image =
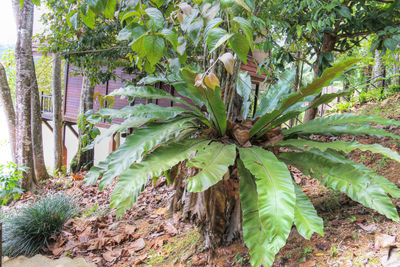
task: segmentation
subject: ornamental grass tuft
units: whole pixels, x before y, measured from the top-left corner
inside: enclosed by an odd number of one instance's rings
[[[13,213],[0,218],[3,222],[3,241],[2,239],[3,253],[5,256],[14,257],[21,255],[32,256],[38,253],[42,250],[43,246],[48,245],[48,241],[51,236],[59,233],[64,223],[70,218],[75,216],[79,211],[78,205],[71,196],[59,193],[49,195],[36,202],[19,209]]]

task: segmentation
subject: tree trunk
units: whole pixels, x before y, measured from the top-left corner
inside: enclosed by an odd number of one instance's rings
[[[33,146],[34,166],[36,178],[39,180],[45,180],[49,178],[49,175],[47,171],[44,159],[43,145],[42,130],[42,122],[41,113],[40,100],[38,86],[35,71],[34,61],[32,56],[31,67],[34,71],[32,75],[33,83],[33,87],[31,93],[32,93],[31,97],[31,113],[32,111],[31,120],[31,126]]]
[[[198,171],[198,169],[189,168],[185,166],[185,162],[179,164],[171,170],[170,176],[174,184],[175,193],[170,203],[169,212],[170,216],[178,211],[182,211],[182,216],[198,226],[201,234],[205,239],[206,247],[212,249],[224,244],[228,244],[241,236],[241,209],[239,195],[239,180],[237,166],[232,166],[221,181],[203,192],[193,193],[186,190],[187,185],[185,181],[188,177],[194,176]],[[225,82],[227,117],[232,122],[244,120],[241,111],[243,100],[237,93],[236,86],[241,63],[236,57],[234,69],[232,76],[227,76],[230,80]]]
[[[303,66],[303,62],[300,61],[300,59],[297,59],[296,62],[296,70],[293,84],[293,88],[292,92],[296,92],[299,90],[301,81],[300,80],[301,73]],[[295,123],[295,118],[292,118],[289,123],[290,127],[293,127]],[[297,52],[296,56],[298,57],[296,58],[300,58],[301,55],[300,52]]]
[[[372,79],[376,79],[383,78],[383,64],[380,53],[378,50],[375,50],[375,54],[374,58],[375,60],[375,64],[373,68]],[[374,84],[375,88],[382,88],[384,85],[384,81],[382,80],[378,81],[375,81]]]
[[[12,100],[11,93],[8,83],[6,73],[3,65],[0,62],[0,102],[3,107],[4,111],[8,124],[9,138],[10,146],[12,157],[13,162],[16,162],[16,143],[15,120],[16,120],[15,116],[15,112]]]
[[[400,75],[400,67],[399,68],[400,60],[400,53],[396,53],[395,56],[395,62],[393,71],[394,73],[392,74],[396,75]],[[396,86],[400,86],[400,76],[399,77],[395,77],[393,83]]]
[[[31,101],[32,91],[35,85],[33,64],[32,47],[32,39],[33,21],[34,7],[31,0],[25,0],[21,10],[19,0],[13,0],[13,7],[17,28],[17,41],[15,49],[16,75],[16,141],[17,163],[22,166],[28,167],[27,171],[24,171],[22,185],[23,189],[28,190],[32,189],[37,183],[34,170],[32,140],[31,123]]]
[[[83,168],[87,170],[88,169],[93,166],[94,160],[94,149],[87,150],[82,152],[83,145],[81,136],[86,133],[78,125],[79,131],[79,142],[78,149],[77,153],[71,163],[71,168],[72,172],[78,172]],[[80,102],[80,114],[83,114],[89,110],[93,108],[93,104],[94,100],[93,97],[94,91],[94,87],[91,83],[89,78],[85,74],[82,82],[82,86]]]
[[[54,126],[53,124],[54,146],[54,169],[60,170],[63,165],[63,152],[62,119],[63,121],[62,114],[62,105],[61,82],[61,58],[57,54],[53,54],[53,70],[52,85],[53,107],[53,120]]]
[[[303,123],[306,123],[314,119],[318,113],[318,108],[309,108],[311,109],[307,109],[305,113]],[[315,78],[317,78],[319,73],[319,54],[313,67],[314,77]],[[321,93],[316,96],[315,100],[319,98],[321,95]]]
[[[239,181],[237,168],[231,166],[230,172],[225,175],[222,181],[221,181],[204,192],[194,193],[186,191],[186,186],[185,179],[196,174],[197,170],[186,167],[185,163],[181,163],[170,172],[170,177],[174,178],[174,187],[175,193],[169,207],[169,216],[178,211],[182,211],[182,216],[198,226],[200,231],[206,242],[206,247],[211,249],[221,245],[227,244],[240,237],[241,229],[241,209],[239,195]]]

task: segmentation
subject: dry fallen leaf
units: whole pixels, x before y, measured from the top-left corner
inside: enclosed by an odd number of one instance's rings
[[[388,247],[395,243],[395,236],[391,236],[386,234],[378,233],[376,233],[375,236],[375,249],[378,249]]]
[[[108,251],[102,254],[102,255],[104,259],[108,262],[110,262],[114,261],[117,257],[113,256],[113,252],[112,251]]]
[[[125,239],[126,235],[122,234],[119,234],[117,235],[113,237],[112,236],[112,240],[116,242],[117,244],[121,243],[121,241]]]
[[[372,231],[376,230],[376,228],[375,224],[365,225],[361,224],[363,223],[358,223],[357,225],[364,230],[368,232],[374,232]]]
[[[78,174],[74,174],[73,178],[75,181],[79,181],[84,179],[84,176],[82,174],[76,173]]]
[[[154,210],[153,214],[160,215],[165,215],[167,211],[167,208],[165,207],[161,207],[161,208]]]
[[[166,221],[161,225],[161,229],[163,230],[171,236],[173,236],[177,234],[178,234],[178,230],[168,221]]]
[[[137,227],[136,226],[127,224],[126,226],[125,224],[125,233],[130,234],[128,235],[133,235],[137,229]]]
[[[140,238],[138,239],[133,243],[132,244],[128,249],[131,253],[131,251],[134,252],[140,251],[142,249],[146,246],[145,242],[143,238]]]

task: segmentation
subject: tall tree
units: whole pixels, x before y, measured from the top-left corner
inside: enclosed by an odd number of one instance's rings
[[[394,85],[399,86],[400,86],[400,66],[399,68],[400,62],[400,52],[397,52],[395,55],[395,60],[394,69],[393,71],[394,75],[398,75],[397,76],[396,78],[395,76]]]
[[[290,62],[294,60],[296,51],[289,49],[299,42],[306,42],[307,54],[312,56],[312,64],[315,77],[319,76],[325,68],[329,67],[334,58],[333,52],[342,53],[360,45],[361,41],[371,35],[376,33],[372,49],[384,50],[389,49],[393,51],[400,40],[400,1],[382,1],[378,0],[370,1],[347,0],[343,1],[330,1],[326,0],[320,1],[296,1],[287,0],[283,1],[262,1],[258,2],[260,12],[263,16],[266,23],[275,25],[270,32],[271,38],[266,40],[266,48],[272,47],[268,43],[279,44],[273,38],[277,38],[284,42],[285,46],[277,45],[275,51],[272,55]],[[306,122],[314,118],[318,111],[314,108],[307,110],[304,120]]]
[[[54,168],[57,170],[61,170],[63,163],[63,143],[62,124],[63,120],[62,115],[62,105],[61,82],[61,59],[58,54],[53,54],[53,62],[52,89],[53,111],[53,124],[54,146]]]
[[[10,146],[12,157],[13,162],[16,162],[16,129],[15,125],[16,121],[15,117],[16,117],[10,90],[7,79],[6,73],[3,65],[0,62],[0,102],[3,107],[7,120],[8,124],[9,138]]]
[[[382,57],[380,51],[376,50],[374,52],[374,63],[372,75],[372,79],[376,80],[374,83],[375,88],[383,88],[384,84],[384,80],[381,78],[384,78],[384,67]]]
[[[36,89],[35,84],[34,65],[32,51],[32,38],[33,26],[34,6],[31,0],[25,0],[21,8],[20,0],[13,0],[13,8],[17,29],[17,41],[15,49],[16,73],[16,141],[17,163],[22,166],[29,167],[24,173],[22,185],[25,190],[29,190],[37,184],[34,168],[33,151],[31,113],[31,107],[32,91]]]
[[[32,57],[31,65],[31,69],[33,69],[32,77],[33,81],[33,85],[31,99],[31,126],[33,146],[34,163],[35,175],[38,180],[43,180],[48,179],[49,175],[47,171],[44,159],[43,143],[42,126],[42,122],[39,91],[35,70],[35,66]]]

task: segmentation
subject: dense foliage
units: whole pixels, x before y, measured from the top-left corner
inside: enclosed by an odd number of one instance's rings
[[[23,191],[21,187],[21,180],[23,177],[23,172],[25,169],[25,167],[21,167],[12,162],[7,162],[9,163],[0,165],[0,206],[7,204],[10,199],[17,199]]]
[[[314,232],[323,235],[323,221],[317,214],[311,202],[292,178],[286,164],[294,166],[310,176],[317,178],[326,186],[345,193],[351,198],[395,221],[399,220],[398,214],[387,193],[396,198],[400,197],[400,191],[394,184],[365,167],[346,158],[343,153],[356,149],[369,150],[399,161],[400,155],[378,145],[339,142],[323,143],[312,140],[312,135],[374,135],[400,139],[400,137],[370,124],[399,125],[396,121],[382,118],[350,115],[335,115],[318,119],[287,129],[280,128],[282,124],[307,110],[328,102],[339,96],[348,95],[348,91],[319,96],[321,90],[359,60],[350,58],[324,71],[321,76],[293,93],[290,87],[267,91],[256,108],[250,99],[252,85],[249,74],[240,70],[241,63],[247,64],[249,52],[259,48],[270,49],[266,32],[273,29],[266,18],[269,2],[241,1],[196,1],[190,2],[91,0],[83,3],[73,2],[67,20],[80,32],[96,31],[106,25],[96,23],[115,19],[122,28],[116,39],[122,47],[129,47],[126,56],[144,75],[141,81],[131,83],[111,94],[126,97],[131,101],[137,98],[170,100],[179,105],[165,108],[152,104],[128,106],[120,110],[102,109],[90,118],[91,122],[124,118],[124,122],[109,129],[107,135],[135,128],[122,145],[89,173],[85,180],[91,184],[96,183],[101,175],[99,186],[104,189],[117,176],[117,183],[111,197],[111,205],[116,208],[119,215],[132,206],[149,179],[165,175],[173,182],[174,177],[170,170],[181,162],[198,172],[185,180],[187,191],[202,192],[218,184],[233,166],[239,169],[239,186],[242,215],[243,238],[250,252],[252,265],[272,266],[275,255],[285,243],[293,224],[302,236],[309,239]],[[328,36],[323,26],[331,22],[344,27],[352,21],[351,12],[340,2],[334,2],[321,11],[336,14],[325,21],[295,30],[302,35],[303,30],[319,38]],[[181,96],[175,96],[152,85],[158,82],[171,85]],[[381,5],[384,14],[393,14],[397,0],[391,5]],[[304,12],[317,17],[317,12]],[[79,26],[82,21],[89,29]],[[334,34],[345,34],[343,29]],[[251,117],[251,108],[255,116]]]
[[[2,218],[3,228],[3,238],[2,242],[3,250],[3,254],[10,257],[13,257],[21,255],[32,256],[40,252],[44,245],[48,245],[49,238],[59,232],[66,221],[77,214],[79,210],[75,201],[69,196],[62,194],[56,194],[54,195],[49,195],[34,203],[20,209],[12,214],[8,214]]]

